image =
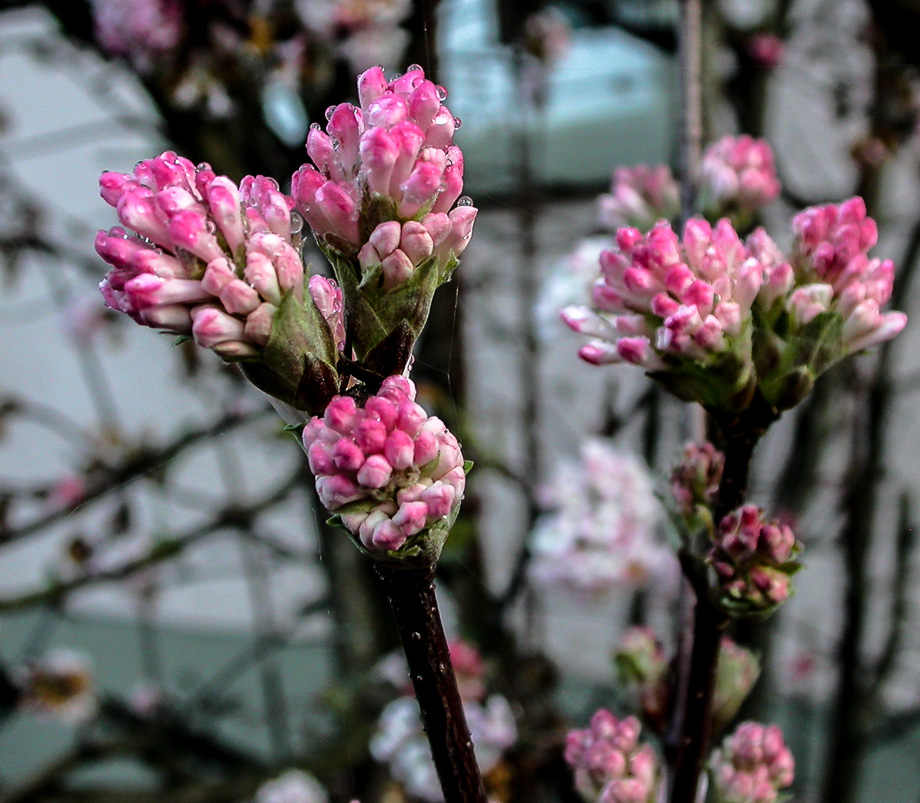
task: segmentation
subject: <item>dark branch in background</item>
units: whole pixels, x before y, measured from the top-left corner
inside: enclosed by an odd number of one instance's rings
[[[158,448],[145,445],[140,446],[134,454],[128,455],[122,463],[117,465],[102,466],[93,472],[89,485],[77,509],[143,476],[153,473],[195,445],[223,434],[243,425],[267,416],[274,412],[266,408],[253,413],[232,413],[226,414],[210,425],[183,433],[171,442]],[[25,524],[13,527],[6,526],[0,521],[0,548],[45,528],[73,513],[75,508],[63,508],[39,516]]]

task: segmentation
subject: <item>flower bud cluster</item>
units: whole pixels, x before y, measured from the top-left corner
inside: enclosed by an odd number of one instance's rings
[[[305,164],[292,178],[292,193],[299,210],[319,239],[339,252],[350,255],[361,251],[364,271],[372,264],[383,265],[388,290],[405,279],[422,261],[434,255],[446,266],[449,256],[458,257],[468,243],[477,210],[460,199],[463,183],[463,155],[452,141],[457,122],[442,101],[447,91],[426,79],[422,69],[414,65],[404,74],[388,83],[380,66],[366,71],[358,79],[359,106],[345,103],[329,108],[325,133],[317,123],[310,128],[306,147],[313,164]],[[380,232],[379,225],[394,222],[401,224],[398,234],[392,225]],[[411,221],[419,224],[406,230],[402,224]]]
[[[565,760],[574,771],[576,789],[588,803],[653,803],[658,783],[657,761],[651,745],[639,743],[641,727],[635,716],[619,720],[607,709],[600,709],[593,716],[588,729],[571,731],[566,739]]]
[[[709,441],[700,444],[690,443],[685,444],[680,460],[673,467],[670,479],[671,495],[681,516],[687,520],[699,515],[699,508],[709,509],[715,501],[723,473],[725,458]]]
[[[613,230],[626,226],[634,227],[642,231],[648,231],[660,220],[675,220],[680,212],[680,188],[669,167],[663,164],[652,167],[642,164],[631,167],[619,167],[614,170],[610,193],[598,197],[598,215],[601,225]]]
[[[593,308],[573,306],[562,311],[563,320],[574,330],[595,339],[579,351],[582,358],[593,364],[625,362],[642,366],[679,398],[700,403],[712,410],[735,413],[748,408],[757,391],[775,412],[798,404],[820,373],[847,355],[893,338],[907,325],[904,313],[879,311],[891,296],[894,269],[890,260],[868,259],[867,251],[877,239],[876,223],[866,216],[863,201],[857,197],[841,204],[808,209],[794,219],[795,241],[790,262],[761,228],[754,232],[743,244],[726,218],[713,227],[700,218],[690,219],[680,240],[665,221],[658,224],[645,237],[635,228],[621,228],[616,234],[616,249],[601,252],[601,276],[593,290]]]
[[[681,378],[668,386],[678,397],[711,405],[728,404],[752,382],[750,310],[762,282],[763,268],[748,252],[726,218],[713,227],[702,218],[688,220],[682,241],[665,221],[658,224],[645,236],[636,228],[622,228],[616,233],[617,249],[601,252],[601,276],[593,290],[594,309],[573,306],[562,311],[563,320],[576,331],[596,338],[578,352],[583,359],[592,364],[628,362],[662,374],[662,380]]]
[[[350,396],[337,396],[330,402],[322,417],[314,417],[304,428],[303,441],[320,500],[369,553],[380,558],[393,551],[412,547],[421,533],[426,535],[424,546],[439,549],[443,542],[435,530],[445,536],[457,513],[465,486],[465,470],[459,444],[440,419],[429,416],[415,401],[415,385],[402,375],[385,379],[377,395],[370,397],[361,409]]]
[[[598,438],[584,442],[579,460],[561,463],[552,481],[542,493],[541,503],[551,511],[538,520],[531,542],[533,553],[530,569],[531,581],[543,587],[564,587],[581,593],[600,594],[628,585],[642,587],[654,579],[667,584],[677,573],[672,551],[657,540],[655,530],[658,519],[658,509],[651,477],[647,469],[638,459],[615,449],[609,441]]]
[[[700,182],[702,208],[707,217],[728,216],[736,226],[743,228],[755,213],[778,197],[781,187],[776,172],[772,151],[766,141],[753,138],[747,135],[724,137],[707,147],[702,158]]]
[[[216,176],[207,164],[197,166],[169,151],[155,158],[137,163],[133,175],[106,172],[100,177],[101,196],[117,210],[121,224],[137,233],[136,237],[117,227],[97,235],[96,250],[113,268],[100,286],[107,305],[149,326],[194,336],[197,342],[229,359],[255,357],[268,341],[272,320],[285,294],[292,293],[302,301],[304,286],[304,265],[292,239],[291,203],[272,179],[246,176],[239,188],[226,177]],[[317,280],[318,292],[336,293],[327,280]]]
[[[749,721],[741,724],[732,735],[726,738],[720,749],[715,752],[711,761],[711,770],[716,803],[774,803],[781,799],[780,793],[792,783],[794,776],[794,758],[784,742],[781,730],[776,726],[765,726],[755,722]]]
[[[757,617],[768,615],[791,595],[791,575],[801,567],[795,560],[801,548],[790,528],[785,524],[766,520],[762,510],[753,505],[745,505],[722,518],[707,560],[714,572],[716,601],[724,610],[735,615]]]
[[[794,242],[792,259],[797,278],[796,286],[789,298],[788,310],[800,325],[805,325],[822,312],[835,311],[843,320],[841,336],[844,353],[849,354],[884,342],[899,333],[906,324],[906,316],[900,312],[881,313],[881,307],[889,300],[893,288],[894,266],[890,259],[868,258],[868,251],[877,243],[878,233],[876,222],[868,217],[863,199],[855,196],[839,205],[831,204],[807,209],[793,219]]]
[[[274,179],[246,176],[238,186],[203,163],[199,167],[169,151],[155,158],[139,162],[131,175],[107,172],[100,177],[101,197],[116,209],[122,226],[98,233],[95,245],[100,256],[113,267],[99,286],[108,306],[125,313],[143,325],[193,337],[198,344],[231,361],[262,361],[282,305],[288,300],[288,314],[295,319],[301,342],[284,345],[297,350],[286,363],[297,363],[303,372],[304,350],[314,352],[331,376],[344,340],[341,291],[333,281],[314,275],[305,288],[306,272],[300,253],[299,219],[291,213],[292,200],[280,192]],[[286,395],[292,397],[301,376],[283,378],[293,387]]]

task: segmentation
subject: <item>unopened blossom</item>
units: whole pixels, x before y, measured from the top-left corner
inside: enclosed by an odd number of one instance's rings
[[[707,560],[713,571],[717,604],[730,614],[738,616],[761,617],[768,615],[792,594],[791,575],[801,566],[794,560],[802,549],[788,525],[766,519],[762,510],[753,505],[745,505],[722,518]]]
[[[70,650],[59,649],[14,669],[13,679],[20,691],[19,706],[26,712],[60,719],[69,723],[81,723],[94,716],[98,708],[91,664],[86,657]]]
[[[350,396],[337,396],[331,401],[322,417],[314,417],[304,428],[303,441],[321,502],[373,557],[407,559],[420,555],[429,560],[436,558],[459,509],[465,486],[464,462],[458,442],[438,417],[430,416],[415,401],[415,384],[401,375],[385,379],[378,393],[359,407]]]
[[[658,783],[657,760],[652,747],[639,741],[642,726],[634,716],[619,720],[607,709],[600,709],[593,716],[587,729],[570,731],[566,739],[565,759],[574,772],[575,788],[588,803],[653,803]]]
[[[570,307],[562,311],[563,320],[574,330],[595,338],[578,353],[591,364],[626,362],[644,367],[681,399],[697,401],[711,408],[745,407],[756,385],[751,350],[751,307],[763,280],[763,268],[748,251],[726,218],[714,227],[699,217],[686,223],[682,240],[666,222],[660,222],[645,236],[636,228],[621,228],[616,235],[617,249],[602,252],[600,260],[602,275],[593,288],[594,308]]]
[[[403,696],[389,703],[384,709],[370,743],[371,755],[379,762],[387,764],[391,775],[405,787],[406,792],[412,796],[433,803],[443,802],[443,795],[419,714],[417,702],[411,697]],[[483,702],[464,700],[463,707],[473,742],[477,762],[484,773],[491,771],[499,762],[504,752],[517,741],[517,730],[514,714],[506,698],[496,694],[490,696]]]
[[[629,692],[635,707],[640,713],[645,724],[655,733],[662,733],[667,723],[667,710],[669,693],[668,672],[669,660],[663,645],[652,628],[634,625],[625,632],[614,654],[614,658],[619,681]]]
[[[292,192],[298,208],[319,239],[346,254],[357,254],[382,223],[417,221],[432,240],[425,253],[415,250],[416,265],[434,254],[443,264],[460,255],[468,242],[477,210],[469,205],[455,205],[460,198],[463,184],[463,155],[452,140],[457,121],[441,102],[446,92],[425,77],[422,69],[413,65],[406,74],[388,82],[379,66],[366,71],[358,79],[359,106],[345,103],[330,107],[325,132],[315,123],[308,136],[307,151],[313,164],[305,164],[293,177]],[[401,238],[380,232],[377,237],[394,246],[380,253],[380,262],[402,242]]]
[[[722,476],[725,458],[710,442],[692,443],[686,443],[680,458],[672,470],[670,480],[671,495],[681,516],[685,519],[690,520],[701,515],[700,508],[709,509],[715,502]]]
[[[137,163],[132,174],[105,172],[100,179],[101,197],[116,209],[122,226],[98,233],[95,244],[98,254],[113,267],[99,286],[108,306],[126,314],[142,325],[188,336],[226,360],[258,365],[247,372],[258,387],[301,409],[322,409],[336,387],[335,365],[344,343],[341,291],[334,282],[319,276],[308,277],[300,254],[299,219],[291,213],[292,200],[280,192],[276,181],[261,176],[244,178],[239,186],[204,164],[197,166],[169,151],[155,158]],[[274,331],[284,328],[283,337],[271,338]]]
[[[713,731],[717,733],[732,722],[738,711],[751,692],[760,675],[760,663],[753,652],[737,644],[727,636],[722,636],[716,672],[716,680],[713,694],[712,711]]]
[[[285,772],[276,778],[261,785],[258,789],[255,796],[255,803],[328,803],[329,797],[327,791],[312,774],[296,769],[292,769]]]
[[[610,193],[598,197],[598,217],[601,224],[614,231],[625,226],[634,227],[644,232],[648,231],[660,220],[675,221],[680,212],[680,188],[669,167],[663,164],[652,166],[641,164],[633,167],[619,167],[614,170]]]
[[[179,0],[92,0],[90,4],[92,13],[95,37],[101,48],[109,54],[127,58],[135,68],[143,73],[150,72],[156,65],[156,60],[177,47],[183,34],[184,3]]]
[[[892,339],[906,326],[907,316],[900,311],[881,312],[893,290],[894,266],[890,259],[869,258],[868,253],[878,240],[876,221],[867,216],[864,201],[856,196],[838,205],[832,204],[806,209],[793,219],[794,238],[790,259],[786,262],[768,236],[758,229],[748,243],[760,253],[766,271],[757,304],[770,335],[761,339],[759,361],[766,367],[760,385],[767,400],[782,410],[799,401],[823,371],[846,356]]]
[[[614,449],[609,441],[597,438],[585,441],[578,461],[563,462],[542,494],[542,503],[550,511],[539,519],[531,538],[532,558],[530,568],[530,580],[541,587],[561,587],[588,594],[602,594],[624,587],[643,587],[654,579],[667,586],[677,568],[672,552],[656,538],[658,508],[650,473],[636,457]]]
[[[766,141],[743,135],[724,137],[707,147],[703,153],[700,175],[700,188],[701,204],[705,215],[712,220],[727,215],[735,225],[743,228],[759,210],[777,198],[781,188],[776,172],[772,151]]]
[[[790,786],[794,778],[794,758],[784,742],[781,730],[775,725],[766,726],[749,720],[738,726],[734,733],[725,739],[720,749],[715,751],[710,763],[712,782],[716,803],[773,803],[785,799],[781,792]]]
[[[292,196],[333,268],[351,312],[346,321],[347,335],[357,360],[381,376],[402,373],[428,315],[434,291],[450,277],[470,239],[477,211],[463,196],[463,155],[452,139],[458,122],[442,103],[447,91],[426,79],[423,70],[414,64],[405,74],[388,82],[381,67],[369,69],[358,78],[359,105],[344,103],[328,108],[326,131],[317,124],[312,125],[306,143],[309,160],[292,178]]]

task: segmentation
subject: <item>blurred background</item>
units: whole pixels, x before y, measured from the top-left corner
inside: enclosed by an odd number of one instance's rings
[[[612,235],[598,202],[617,166],[673,164],[676,148],[675,2],[668,0],[507,0],[6,0],[0,3],[0,776],[0,801],[438,801],[420,729],[409,711],[395,632],[368,565],[343,535],[324,526],[300,449],[261,395],[211,354],[139,328],[105,310],[96,286],[105,271],[92,239],[116,217],[98,197],[97,176],[171,149],[238,180],[247,173],[275,176],[283,187],[303,161],[306,132],[330,104],[354,97],[354,75],[380,62],[390,75],[416,62],[447,89],[465,159],[466,187],[481,213],[457,278],[440,290],[414,371],[425,406],[446,420],[476,464],[462,514],[439,568],[439,589],[461,676],[471,683],[468,712],[491,796],[498,801],[575,801],[562,753],[565,735],[600,706],[628,712],[631,692],[611,659],[629,626],[652,626],[670,646],[681,594],[658,494],[690,429],[681,406],[633,368],[592,368],[576,359],[580,340],[557,320],[561,306],[587,301],[599,251]],[[783,724],[798,765],[794,800],[836,803],[920,801],[920,598],[914,530],[920,461],[918,334],[911,325],[895,343],[826,374],[808,402],[779,422],[759,450],[751,499],[792,521],[806,549],[796,597],[771,622],[731,634],[758,659],[759,680],[741,715]],[[806,206],[862,194],[881,231],[877,255],[895,259],[899,277],[892,306],[912,313],[920,225],[920,7],[915,0],[723,0],[704,4],[704,144],[740,132],[768,140],[784,190],[758,217],[782,247],[791,216]],[[546,546],[564,516],[587,516],[609,532],[615,552],[565,575]],[[595,511],[565,507],[584,473],[602,469],[607,480],[594,494]]]

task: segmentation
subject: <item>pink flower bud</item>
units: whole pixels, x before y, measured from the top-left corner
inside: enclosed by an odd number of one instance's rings
[[[377,489],[385,487],[389,482],[392,475],[392,467],[386,459],[381,454],[372,454],[365,461],[357,472],[357,480],[360,485],[373,489]]]
[[[197,343],[203,347],[208,348],[226,341],[244,340],[244,326],[243,322],[229,315],[214,306],[195,307],[191,312],[192,322],[192,334]]]

